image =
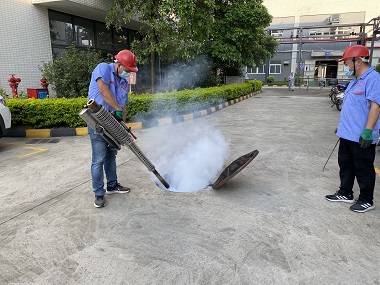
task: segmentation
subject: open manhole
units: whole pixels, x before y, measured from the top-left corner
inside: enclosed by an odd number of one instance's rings
[[[217,189],[221,187],[225,184],[242,170],[257,156],[259,152],[257,149],[253,151],[241,156],[235,160],[224,169],[214,183],[208,185],[204,185],[203,190],[209,186],[210,186],[214,189]],[[156,182],[157,186],[165,190],[168,190],[174,192],[193,192],[198,191],[203,189],[195,189],[192,191],[181,191],[181,189],[166,189],[160,182]],[[171,180],[170,174],[167,174],[162,177],[171,185],[172,181]]]
[[[36,144],[53,143],[57,143],[61,140],[58,138],[34,138],[36,139],[31,139],[26,142],[26,144]]]

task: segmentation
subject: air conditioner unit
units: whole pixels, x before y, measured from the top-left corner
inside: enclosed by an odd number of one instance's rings
[[[341,23],[340,22],[341,15],[339,14],[332,14],[330,15],[328,20],[329,24],[337,23]]]

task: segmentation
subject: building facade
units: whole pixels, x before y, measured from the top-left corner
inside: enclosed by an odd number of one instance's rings
[[[112,6],[113,0],[1,0],[0,19],[0,34],[1,38],[0,53],[0,89],[11,95],[8,79],[13,75],[21,79],[17,92],[25,92],[29,88],[40,88],[41,73],[40,68],[44,62],[52,61],[53,57],[66,49],[73,41],[78,48],[92,48],[101,51],[105,54],[116,54],[119,50],[130,47],[130,41],[139,36],[137,32],[140,24],[132,21],[120,32],[106,29],[104,22],[107,10]],[[333,5],[327,0],[311,0],[307,1],[289,0],[285,5],[280,0],[264,0],[264,4],[274,19],[267,30],[280,42],[276,55],[261,66],[246,68],[246,78],[265,80],[269,75],[274,76],[276,81],[283,81],[292,71],[303,77],[318,80],[328,78],[344,78],[342,65],[338,65],[336,61],[342,54],[346,46],[362,41],[369,45],[373,28],[369,22],[380,15],[380,0],[366,0],[365,7],[359,1],[348,4],[346,0],[336,0]],[[146,89],[150,84],[149,66],[139,66],[137,88]],[[379,64],[380,46],[378,38],[375,42],[372,65]],[[50,94],[54,94],[50,88]]]
[[[52,61],[53,57],[66,49],[73,41],[77,47],[83,49],[92,48],[100,51],[104,54],[116,54],[119,50],[129,48],[132,39],[139,36],[137,32],[139,26],[139,22],[132,22],[119,32],[107,29],[104,22],[106,11],[112,6],[113,0],[2,0],[0,12],[0,34],[2,41],[0,48],[0,86],[7,94],[11,94],[8,80],[12,74],[21,79],[18,88],[18,92],[25,92],[29,88],[41,88],[40,80],[42,75],[39,67],[45,62]],[[50,94],[54,93],[49,86]]]
[[[292,71],[304,81],[308,81],[310,85],[326,84],[330,81],[343,80],[349,79],[344,74],[342,64],[338,64],[337,59],[341,58],[346,47],[350,45],[362,44],[371,49],[373,32],[378,28],[380,8],[380,2],[375,0],[367,0],[365,7],[358,2],[347,5],[346,1],[334,1],[333,7],[329,1],[318,1],[310,0],[306,2],[294,0],[288,1],[286,6],[276,0],[265,0],[264,4],[273,17],[272,22],[267,31],[276,38],[279,44],[276,55],[268,59],[263,65],[254,67],[247,67],[247,77],[266,81],[268,76],[273,76],[276,81],[285,81]],[[378,34],[375,35],[372,51],[373,58],[371,62],[374,66],[380,63],[380,44]]]

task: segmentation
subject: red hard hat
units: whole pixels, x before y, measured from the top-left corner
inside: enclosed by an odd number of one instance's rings
[[[123,65],[127,67],[130,71],[135,72],[139,71],[138,70],[137,65],[137,61],[136,57],[131,51],[127,50],[122,50],[116,55],[115,56],[116,60]]]
[[[341,59],[337,60],[340,62],[345,60],[345,59],[357,57],[365,58],[365,57],[369,58],[369,52],[367,48],[361,45],[355,45],[347,47],[343,54]]]

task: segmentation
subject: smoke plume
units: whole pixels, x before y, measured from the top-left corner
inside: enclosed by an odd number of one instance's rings
[[[229,147],[228,143],[223,136],[220,131],[211,126],[199,126],[189,123],[178,124],[175,131],[168,132],[168,129],[162,128],[157,129],[153,140],[149,142],[150,148],[155,150],[154,153],[149,153],[148,155],[158,171],[170,185],[169,191],[180,192],[189,192],[201,190],[213,183],[222,170],[229,153]],[[156,178],[152,176],[158,185],[161,185]],[[151,143],[156,145],[152,147]],[[161,188],[165,189],[162,185]]]
[[[206,87],[215,85],[215,76],[212,70],[212,61],[205,56],[200,56],[186,62],[179,62],[171,65],[165,68],[165,75],[162,82],[167,82],[167,90],[170,91],[174,89],[178,90],[189,89],[193,89],[199,87]]]

